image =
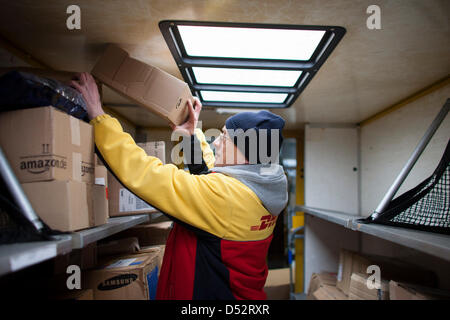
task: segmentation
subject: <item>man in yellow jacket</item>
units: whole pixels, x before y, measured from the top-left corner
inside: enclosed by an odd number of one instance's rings
[[[287,204],[287,179],[281,166],[272,162],[270,167],[261,162],[263,158],[260,149],[271,150],[275,143],[277,154],[282,141],[281,131],[284,126],[284,120],[275,114],[265,111],[254,113],[245,112],[234,115],[227,120],[221,134],[214,142],[216,155],[209,147],[202,132],[196,127],[202,104],[196,99],[188,102],[189,118],[185,123],[171,128],[190,137],[193,152],[202,152],[201,161],[196,163],[188,160],[190,173],[169,164],[163,165],[159,159],[147,155],[144,150],[137,146],[131,136],[123,131],[118,121],[103,112],[97,87],[91,75],[83,72],[72,85],[82,93],[86,102],[88,114],[94,127],[96,147],[109,168],[126,188],[171,218],[175,222],[168,238],[157,290],[157,299],[266,299],[263,288],[268,274],[266,258],[276,220]],[[277,159],[272,152],[270,159]]]

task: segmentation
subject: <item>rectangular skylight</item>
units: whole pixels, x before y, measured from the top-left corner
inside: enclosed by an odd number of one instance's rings
[[[192,93],[199,97],[203,106],[217,108],[247,108],[251,109],[266,108],[287,108],[294,104],[298,97],[311,81],[345,34],[345,29],[337,26],[298,25],[228,22],[165,20],[159,22],[159,26],[183,78],[187,82]]]
[[[197,82],[203,84],[218,84],[239,85],[264,86],[293,87],[301,75],[302,71],[294,70],[278,70],[256,69],[226,68],[194,67],[192,69]]]
[[[200,91],[203,100],[208,101],[231,102],[239,102],[262,103],[283,103],[287,97],[287,93],[268,93],[246,92],[239,92],[217,91],[205,91]]]
[[[178,25],[178,29],[186,52],[189,56],[206,57],[235,58],[260,59],[295,60],[309,60],[326,32],[322,30],[275,29],[261,28],[223,27]]]

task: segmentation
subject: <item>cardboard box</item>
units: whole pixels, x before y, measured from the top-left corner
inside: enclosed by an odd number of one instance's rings
[[[152,213],[159,211],[132,193],[120,183],[109,170],[107,173],[109,208],[109,217]],[[146,151],[147,155],[158,157],[165,164],[165,141],[157,141],[153,142],[139,143],[138,145]]]
[[[349,293],[349,300],[389,300],[389,282],[385,280],[381,279],[380,285],[380,289],[374,289],[376,288],[370,289],[367,285],[367,280],[370,275],[358,273],[353,273],[351,276],[350,286]]]
[[[149,205],[141,199],[133,194],[127,189],[108,171],[108,186],[109,216],[111,217],[131,215],[142,214],[146,214],[158,211],[155,208]]]
[[[289,268],[284,268],[280,269],[269,269],[268,274],[264,288],[268,300],[290,300],[290,279]]]
[[[92,213],[91,226],[99,226],[107,223],[109,216],[109,208],[108,195],[107,188],[102,185],[98,185],[94,184],[96,185],[92,185],[92,189],[93,207]]]
[[[159,158],[162,162],[164,165],[165,161],[165,142],[163,141],[155,141],[153,142],[137,143],[137,145],[143,149],[144,149],[147,154],[147,155],[152,156]]]
[[[108,171],[106,167],[104,166],[95,165],[95,167],[94,171],[95,177],[94,184],[103,186],[108,187]]]
[[[98,245],[98,252],[99,256],[109,256],[118,255],[131,254],[138,253],[141,249],[139,245],[138,239],[135,237],[129,237],[131,238],[126,238],[100,243]],[[150,253],[148,252],[142,252],[145,253]]]
[[[42,220],[53,229],[63,231],[73,231],[83,229],[90,227],[90,218],[92,207],[88,200],[87,183],[67,180],[69,181],[55,181],[45,182],[23,183],[21,185],[33,208]]]
[[[399,283],[395,281],[389,281],[389,288],[390,300],[450,300],[450,291],[446,291],[434,288],[432,288],[403,283]]]
[[[358,273],[367,274],[367,268],[371,265],[375,265],[380,266],[381,278],[387,280],[396,280],[406,282],[411,282],[433,287],[437,284],[437,279],[435,274],[431,271],[420,268],[409,263],[403,262],[391,257],[387,257],[371,255],[361,255],[351,251],[341,250],[340,257],[337,280],[337,287],[343,292],[348,295],[349,294],[351,275],[354,273]]]
[[[128,52],[114,45],[109,45],[103,55],[94,67],[92,73],[96,78],[119,93],[174,124],[179,125],[185,122],[188,116],[188,109],[186,103],[188,99],[193,100],[191,92],[188,85],[183,81],[163,71],[158,68],[144,63],[131,57]]]
[[[121,232],[113,236],[116,239],[130,237],[137,237],[139,241],[141,247],[156,245],[165,245],[169,234],[172,228],[172,221],[165,221],[165,222],[146,224],[141,224],[128,229]]]
[[[335,286],[328,285],[324,285],[314,292],[312,296],[314,301],[315,300],[348,300],[347,296]]]
[[[93,130],[92,126],[52,107],[41,107],[39,108],[25,109],[0,113],[0,144],[16,176],[21,183],[56,180],[61,181],[71,180],[90,183],[94,182],[94,152]]]
[[[144,300],[155,299],[157,283],[157,279],[158,269],[157,264],[158,262],[156,254],[142,254],[138,255],[126,255],[107,260],[97,269],[86,272],[84,279],[85,282],[83,287],[93,289],[95,300]]]
[[[157,253],[158,255],[158,277],[161,270],[162,265],[165,251],[165,245],[155,245],[151,246],[143,247],[137,252],[140,254],[153,253]]]
[[[312,275],[309,284],[308,292],[307,296],[307,300],[313,300],[313,293],[325,285],[334,286],[336,286],[336,277],[337,277],[336,273],[331,273],[323,272],[318,274],[314,273]]]

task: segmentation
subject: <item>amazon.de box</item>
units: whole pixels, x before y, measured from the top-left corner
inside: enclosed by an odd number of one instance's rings
[[[155,299],[157,282],[158,266],[158,261],[157,254],[150,254],[128,255],[108,259],[101,263],[99,268],[87,272],[84,276],[84,288],[89,288],[94,290],[94,300],[151,300]]]
[[[40,107],[38,108],[24,109],[0,113],[0,144],[16,176],[21,183],[56,180],[61,181],[71,180],[81,182],[94,183],[94,152],[93,130],[92,126],[52,107]]]
[[[156,67],[149,65],[134,58],[130,57],[129,53],[117,46],[113,45],[109,45],[104,53],[92,70],[92,74],[99,80],[122,95],[141,105],[147,109],[175,124],[179,125],[185,122],[188,116],[187,100],[194,100],[188,85],[183,81],[163,71]]]

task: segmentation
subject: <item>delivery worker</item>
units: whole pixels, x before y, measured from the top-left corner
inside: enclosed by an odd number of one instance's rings
[[[214,142],[216,152],[215,158],[202,132],[196,126],[202,106],[198,99],[188,103],[189,117],[185,123],[171,128],[190,136],[194,150],[196,145],[201,147],[203,154],[201,163],[191,163],[190,167],[194,172],[189,173],[171,164],[163,165],[158,158],[147,155],[122,128],[117,120],[103,112],[96,83],[90,74],[84,72],[71,84],[82,93],[86,102],[88,114],[94,127],[96,147],[108,166],[126,188],[171,218],[174,222],[167,241],[157,289],[157,299],[267,299],[263,289],[268,272],[266,257],[277,217],[287,204],[287,179],[281,166],[273,163],[270,171],[264,171],[258,156],[255,165],[247,160],[254,157],[248,152],[248,142],[244,151],[236,142],[235,131],[245,133],[252,129],[258,137],[261,128],[281,131],[285,121],[275,114],[265,111],[255,113],[245,112],[234,115],[227,120],[221,134]],[[283,139],[279,134],[279,143]]]

